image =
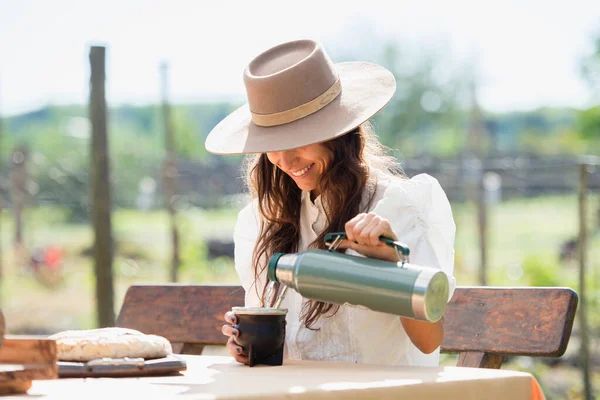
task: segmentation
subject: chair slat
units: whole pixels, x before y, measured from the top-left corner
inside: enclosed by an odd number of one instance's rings
[[[442,346],[442,352],[481,352],[508,355],[543,356],[559,357],[565,352],[571,332],[578,301],[578,295],[570,288],[531,288],[460,287],[456,290],[444,316],[444,326],[445,334]]]
[[[209,345],[222,345],[226,343],[227,337],[221,333],[221,328],[224,323],[223,314],[234,306],[244,306],[244,291],[242,287],[237,285],[201,285],[165,284],[163,285],[133,285],[128,289],[120,312],[117,321],[117,326],[139,330],[147,334],[155,334],[163,336],[172,342],[181,343]]]

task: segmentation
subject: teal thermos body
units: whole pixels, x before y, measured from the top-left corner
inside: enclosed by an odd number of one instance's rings
[[[406,262],[397,263],[349,255],[333,251],[313,249],[304,252],[287,254],[279,253],[272,256],[268,265],[268,278],[293,289],[305,298],[342,305],[347,303],[366,307],[372,310],[425,321],[436,322],[444,315],[449,295],[449,284],[447,275],[436,268],[411,264]],[[406,247],[400,247],[405,255],[409,252]]]

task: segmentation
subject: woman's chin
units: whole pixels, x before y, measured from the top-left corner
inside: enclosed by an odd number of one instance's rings
[[[303,182],[296,182],[296,184],[300,189],[300,190],[309,192],[315,189],[317,187],[314,185],[307,184]]]

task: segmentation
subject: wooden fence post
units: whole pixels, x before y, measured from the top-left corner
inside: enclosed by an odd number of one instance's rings
[[[585,284],[587,249],[587,228],[586,224],[587,208],[586,194],[587,190],[588,172],[588,165],[581,162],[579,170],[579,183],[578,198],[579,220],[579,235],[578,242],[579,264],[580,269],[579,274],[579,316],[581,336],[580,358],[581,362],[584,386],[585,394],[585,399],[592,399],[593,391],[590,376],[590,370],[589,366],[590,362],[589,342],[587,326],[587,302]]]
[[[94,229],[94,245],[96,288],[96,298],[98,323],[100,327],[114,326],[115,321],[114,310],[114,296],[112,267],[113,255],[113,248],[111,224],[111,207],[109,161],[107,131],[107,115],[105,93],[105,47],[93,46],[90,49],[91,82],[89,113],[92,126],[91,157],[91,188],[92,218]]]
[[[487,134],[482,111],[477,98],[477,79],[474,75],[470,83],[471,101],[467,131],[467,147],[469,152],[475,159],[473,165],[477,164],[477,169],[472,169],[472,174],[475,205],[476,205],[477,228],[479,243],[479,284],[483,286],[487,285],[487,207],[485,203],[485,190],[484,186],[485,166],[485,146],[487,139]]]
[[[479,283],[482,287],[487,285],[487,248],[488,226],[488,221],[487,214],[488,210],[485,197],[484,176],[485,169],[483,167],[477,185],[477,224],[478,228],[480,264],[479,265]]]
[[[4,270],[3,265],[3,256],[4,254],[2,244],[2,224],[4,205],[4,196],[3,192],[0,186],[0,307],[2,302],[2,287],[4,275],[3,274]],[[4,123],[2,115],[1,100],[1,95],[0,98],[0,178],[2,178],[4,173],[5,173],[4,169],[3,146],[2,147],[4,136]],[[1,93],[1,80],[0,82],[0,95]]]
[[[176,157],[174,142],[174,136],[167,93],[168,89],[168,66],[165,62],[160,65],[161,77],[162,110],[165,140],[166,156],[166,160],[163,173],[163,180],[165,187],[165,199],[169,217],[172,248],[170,275],[171,282],[177,282],[180,263],[179,249],[180,245],[179,234],[176,219],[175,199],[176,191],[177,168]]]
[[[27,166],[28,150],[26,146],[20,146],[12,152],[12,169],[10,173],[11,189],[12,206],[14,218],[14,232],[13,243],[17,251],[21,251],[24,245],[23,234],[23,212],[26,204],[27,196],[27,192],[26,188],[28,177]]]

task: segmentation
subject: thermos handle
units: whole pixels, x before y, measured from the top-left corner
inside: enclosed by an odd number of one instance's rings
[[[398,241],[388,238],[384,236],[380,236],[379,239],[387,244],[391,247],[395,248],[402,263],[409,262],[410,251],[408,247],[404,244]],[[345,232],[330,232],[325,235],[324,240],[325,244],[331,244],[330,251],[337,249],[337,245],[343,240],[347,239],[347,236]]]

